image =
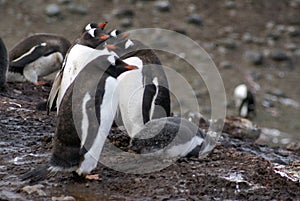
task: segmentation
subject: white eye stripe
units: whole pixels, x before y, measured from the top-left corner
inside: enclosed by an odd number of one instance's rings
[[[91,24],[88,24],[85,28],[86,31],[88,31],[92,29]]]

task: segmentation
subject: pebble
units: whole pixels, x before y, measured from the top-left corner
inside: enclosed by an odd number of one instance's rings
[[[249,33],[245,33],[242,37],[242,41],[247,42],[245,43],[249,43],[253,42],[253,38],[251,34]]]
[[[125,28],[132,27],[133,23],[131,18],[124,18],[120,20],[120,25]]]
[[[83,15],[86,15],[88,13],[88,9],[85,7],[81,5],[76,4],[72,4],[68,6],[68,10],[72,13]]]
[[[226,1],[225,4],[225,8],[229,9],[233,9],[237,7],[237,6],[236,2],[232,1]]]
[[[289,26],[287,29],[288,32],[291,37],[299,37],[300,35],[300,28],[298,27],[293,26]]]
[[[285,45],[285,48],[288,50],[293,51],[297,50],[297,45],[294,43],[289,43]]]
[[[222,44],[225,48],[230,49],[236,49],[238,46],[238,44],[236,40],[229,38],[227,38],[220,42],[221,46]]]
[[[188,23],[196,25],[201,26],[203,22],[202,19],[202,17],[198,14],[191,14],[191,15],[187,17],[187,21]]]
[[[263,57],[262,53],[258,52],[259,51],[250,50],[248,51],[246,51],[244,55],[245,59],[252,64],[257,65],[261,65],[263,62]]]
[[[273,52],[271,52],[271,55],[270,55],[273,60],[276,61],[285,61],[289,60],[289,56],[283,51],[277,50]]]
[[[154,4],[158,11],[163,12],[169,12],[171,8],[169,1],[165,1],[165,0],[163,1],[158,1],[154,3],[156,4]]]
[[[58,3],[63,4],[68,4],[72,2],[74,0],[58,0]]]
[[[227,61],[221,61],[219,65],[220,65],[221,68],[226,69],[230,69],[234,66],[233,65],[231,62]]]
[[[52,201],[76,201],[76,199],[74,197],[70,196],[61,196],[59,197],[52,197]]]
[[[27,194],[31,194],[36,192],[39,196],[46,196],[46,193],[41,189],[44,188],[44,185],[40,184],[35,184],[37,185],[30,186],[26,186],[22,188],[22,191],[26,192]]]
[[[50,17],[57,16],[61,14],[61,8],[56,4],[51,4],[47,6],[46,9],[46,14]]]
[[[130,18],[134,16],[135,14],[135,13],[132,9],[128,8],[120,8],[122,9],[117,9],[112,11],[113,15],[114,15],[118,18],[121,19],[119,18],[124,18],[128,17],[126,18],[130,17]]]

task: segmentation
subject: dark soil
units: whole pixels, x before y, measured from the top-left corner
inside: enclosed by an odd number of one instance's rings
[[[60,173],[37,184],[42,184],[30,195],[22,190],[22,187],[35,185],[37,183],[24,182],[20,180],[20,175],[36,167],[47,164],[51,150],[51,142],[55,125],[55,112],[51,112],[50,117],[43,111],[37,111],[36,106],[39,102],[44,101],[43,97],[47,97],[50,86],[41,86],[37,87],[31,84],[26,83],[22,84],[7,84],[7,92],[2,92],[0,101],[1,109],[0,113],[1,117],[0,131],[1,143],[0,163],[1,173],[1,200],[48,200],[63,196],[66,200],[70,195],[77,200],[205,200],[295,200],[300,199],[300,182],[292,181],[275,173],[273,162],[290,165],[293,161],[300,160],[300,156],[288,150],[274,149],[222,136],[221,145],[214,149],[212,153],[203,159],[193,158],[182,158],[168,167],[160,171],[141,175],[127,174],[115,171],[100,164],[93,172],[100,175],[101,181],[89,181],[77,178],[68,173]],[[110,139],[116,143],[127,139],[119,135],[111,135]],[[250,152],[270,157],[267,160]],[[37,194],[42,190],[42,195]]]
[[[55,126],[55,111],[47,115],[45,111],[36,111],[36,106],[47,99],[51,87],[51,83],[39,87],[28,83],[8,83],[5,91],[0,93],[0,200],[146,200],[300,200],[299,163],[300,159],[299,148],[297,153],[281,148],[272,148],[246,141],[229,138],[225,134],[221,140],[221,145],[215,148],[210,155],[202,159],[190,158],[181,159],[161,171],[140,175],[127,174],[115,171],[100,164],[94,172],[100,174],[101,181],[89,181],[80,179],[68,174],[60,173],[37,184],[19,180],[20,175],[36,167],[46,164],[50,156]],[[271,107],[264,107],[265,93],[275,93],[278,98],[285,97],[300,102],[299,75],[300,34],[289,32],[289,27],[300,28],[299,1],[295,0],[234,1],[233,5],[224,0],[219,1],[179,0],[170,1],[170,12],[160,12],[155,10],[154,1],[132,0],[128,1],[90,0],[92,1],[76,0],[70,1],[88,8],[88,13],[83,15],[69,11],[68,4],[58,3],[62,10],[60,16],[48,17],[45,13],[46,6],[54,2],[46,0],[37,1],[31,0],[0,0],[0,35],[9,49],[23,38],[32,33],[43,32],[61,34],[72,41],[78,36],[83,26],[90,22],[109,21],[108,30],[121,27],[125,20],[114,14],[119,9],[129,9],[135,14],[129,17],[133,24],[122,29],[153,27],[169,29],[184,33],[197,42],[211,55],[219,70],[225,85],[227,97],[231,97],[235,85],[245,82],[251,86],[257,84],[261,87],[255,91],[257,103],[257,115],[254,120],[259,126],[279,129],[292,135],[287,137],[294,142],[299,141],[299,108],[282,104],[278,101],[267,100]],[[263,63],[257,66],[249,63],[243,55],[248,49],[263,53],[264,59]],[[118,130],[110,138],[115,144],[126,145],[128,138]],[[268,53],[278,49],[289,56],[288,61],[276,61]],[[202,25],[189,24],[186,18],[194,12],[202,17]],[[208,93],[202,90],[201,86],[196,86],[199,90],[203,111],[210,100],[203,99]],[[294,181],[275,172],[283,172],[280,165],[284,165],[284,170],[291,170],[284,175],[292,177]],[[255,39],[251,42],[245,42],[243,36],[248,33]],[[38,184],[32,193],[22,188]],[[229,103],[228,114],[235,115],[236,111]],[[287,47],[288,43],[296,45],[296,49],[292,50]],[[233,39],[234,43],[228,43],[228,39]],[[231,65],[224,65],[227,61]]]

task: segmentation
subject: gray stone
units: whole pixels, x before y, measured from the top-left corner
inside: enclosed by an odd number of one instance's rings
[[[72,4],[68,6],[68,10],[72,13],[83,15],[86,15],[88,13],[88,9],[85,7],[81,5],[76,4]]]
[[[287,28],[287,30],[290,36],[293,37],[299,37],[300,35],[300,28],[299,27],[291,26]]]
[[[231,38],[227,38],[223,40],[220,42],[221,45],[228,49],[235,49],[239,46],[238,45],[237,41]]]
[[[289,57],[286,52],[278,50],[271,52],[271,55],[270,55],[273,60],[276,61],[285,61],[289,60]]]
[[[225,3],[225,7],[228,9],[233,9],[237,7],[237,6],[236,2],[232,1],[226,1]]]
[[[250,33],[246,33],[242,36],[242,40],[247,43],[249,43],[253,42],[253,38],[251,34]]]
[[[249,50],[251,51],[246,51],[244,55],[245,59],[252,64],[257,65],[261,65],[263,62],[263,57],[262,53],[261,53],[257,51]]]
[[[221,61],[220,63],[220,67],[225,69],[229,69],[233,67],[233,64],[231,62],[227,61]]]
[[[198,14],[190,14],[192,15],[188,16],[187,21],[188,23],[200,26],[202,25],[203,21],[202,22],[202,17]]]
[[[56,4],[51,4],[47,6],[46,9],[46,14],[50,17],[57,16],[61,14],[61,8]]]
[[[63,4],[68,4],[74,1],[72,0],[58,0],[58,3]]]
[[[285,45],[285,48],[288,50],[293,51],[297,50],[298,47],[297,46],[295,43],[289,43]]]
[[[125,28],[132,27],[133,23],[131,18],[124,18],[120,20],[120,25]]]
[[[118,18],[120,19],[121,18],[132,17],[136,14],[135,13],[132,9],[128,8],[123,8],[119,9],[113,10],[113,14]]]
[[[169,1],[164,0],[162,1],[158,1],[154,3],[156,4],[154,4],[158,11],[165,12],[166,12],[170,11],[171,7]]]

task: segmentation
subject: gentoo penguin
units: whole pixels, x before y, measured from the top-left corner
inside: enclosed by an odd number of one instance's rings
[[[122,62],[117,62],[113,66],[109,60],[110,55],[100,55],[83,67],[81,71],[67,89],[61,101],[60,108],[57,117],[57,121],[53,145],[52,155],[49,164],[44,167],[36,169],[22,176],[22,179],[26,179],[39,180],[52,173],[59,171],[75,172],[79,175],[88,175],[97,165],[104,143],[109,132],[118,106],[118,82],[115,78],[125,71],[136,69],[136,66],[130,66]]]
[[[56,104],[58,112],[59,106],[62,99],[67,89],[74,80],[78,74],[83,68],[84,66],[92,60],[101,55],[111,55],[111,59],[112,58],[117,55],[110,51],[106,48],[96,49],[99,45],[110,37],[100,28],[93,28],[81,34],[81,36],[77,39],[69,50],[65,59],[63,63],[63,66],[59,72],[56,77],[49,95],[48,102],[49,109],[51,109],[54,101],[57,96]]]
[[[101,28],[103,30],[107,24],[109,22],[103,22],[99,24],[93,22],[88,24],[82,29],[82,33],[83,33],[92,29],[97,28]]]
[[[251,119],[252,118],[255,116],[255,101],[253,93],[249,90],[245,84],[241,84],[237,86],[234,91],[234,96],[235,106],[238,108],[239,116]]]
[[[142,129],[145,123],[152,119],[170,116],[170,94],[168,88],[168,82],[166,76],[159,60],[154,51],[150,49],[139,41],[129,39],[126,34],[122,34],[117,30],[110,31],[110,39],[106,41],[107,45],[115,47],[114,51],[118,54],[121,60],[129,65],[134,65],[138,67],[138,70],[126,72],[118,77],[120,91],[119,102],[119,108],[124,125],[130,137],[132,137]]]
[[[61,36],[52,34],[43,34],[35,34],[28,37],[23,40],[14,47],[9,53],[9,70],[8,74],[7,81],[14,82],[21,82],[28,81],[38,85],[38,78],[45,76],[54,72],[60,69],[63,60],[71,44],[68,40]]]
[[[199,157],[205,155],[215,147],[215,139],[209,135],[205,133],[197,126],[193,123],[185,119],[178,117],[164,117],[166,118],[155,119],[147,122],[142,130],[140,130],[132,140],[131,145],[131,149],[140,153],[153,153],[155,152],[164,156],[168,158],[175,158],[188,156]]]
[[[6,79],[8,67],[8,56],[6,47],[1,37],[0,38],[0,91],[3,88],[6,82]]]

